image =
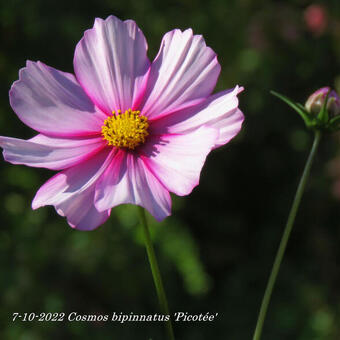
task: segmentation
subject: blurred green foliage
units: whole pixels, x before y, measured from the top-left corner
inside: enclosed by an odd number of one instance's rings
[[[268,93],[271,88],[302,103],[312,91],[329,84],[340,90],[340,1],[334,0],[316,2],[326,14],[319,24],[308,17],[311,1],[189,0],[114,0],[81,1],[9,0],[0,2],[0,135],[28,138],[35,134],[16,118],[9,105],[7,92],[27,59],[40,60],[58,69],[71,72],[74,48],[85,30],[91,27],[95,17],[106,17],[113,14],[123,19],[135,19],[148,38],[150,59],[156,55],[163,34],[172,29],[192,27],[195,33],[202,34],[208,43],[218,54],[222,70],[216,90],[229,88],[238,83],[246,88],[240,99],[240,106],[246,117],[242,133],[224,148],[215,151],[210,155],[202,173],[200,185],[188,198],[174,197],[173,216],[158,225],[150,218],[157,253],[172,311],[187,311],[193,313],[219,313],[214,323],[177,323],[174,328],[179,339],[222,339],[235,340],[250,339],[267,278],[311,139],[298,115]],[[57,215],[51,206],[32,211],[30,203],[40,185],[52,175],[51,171],[15,166],[1,161],[0,258],[0,338],[8,340],[75,339],[163,339],[161,323],[150,323],[12,322],[12,312],[77,312],[81,314],[110,314],[114,312],[153,314],[159,310],[134,207],[125,205],[114,210],[109,221],[94,232],[77,232],[68,227],[65,220]],[[337,158],[339,138],[335,135],[325,137],[321,146],[278,280],[265,326],[263,339],[335,340],[340,338],[340,218],[339,185],[340,169]]]

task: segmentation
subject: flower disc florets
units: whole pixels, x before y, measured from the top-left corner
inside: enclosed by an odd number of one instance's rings
[[[121,110],[116,111],[118,112],[113,111],[111,116],[106,119],[102,127],[102,131],[103,139],[107,141],[109,145],[115,146],[121,148],[135,149],[139,145],[144,143],[145,139],[148,134],[147,130],[149,125],[147,122],[147,117],[140,114],[140,111],[133,111],[130,109],[121,114]]]

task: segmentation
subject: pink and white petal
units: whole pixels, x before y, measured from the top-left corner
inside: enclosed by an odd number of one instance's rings
[[[10,91],[10,102],[13,109],[18,116],[20,120],[33,129],[48,135],[63,137],[92,135],[100,132],[106,115],[98,110],[83,90],[73,75],[59,71],[40,62],[35,62],[27,61],[26,67],[21,69],[19,73],[19,80],[14,83]]]
[[[39,134],[29,139],[30,142],[51,146],[60,147],[70,148],[74,147],[78,145],[88,145],[99,142],[101,140],[103,144],[107,145],[106,144],[103,139],[103,137],[99,134],[91,136],[77,137],[55,137],[42,134]]]
[[[149,136],[147,143],[143,146],[141,157],[146,165],[151,170],[164,186],[169,191],[181,196],[187,195],[199,184],[200,174],[206,158],[218,138],[218,130],[204,126],[196,130],[182,135],[164,135],[159,137],[153,136]]]
[[[133,204],[141,206],[148,210],[154,216],[156,220],[160,221],[171,214],[171,199],[169,193],[139,157],[131,153],[119,152],[116,156],[101,178],[98,182],[96,187],[95,204],[99,211],[104,211],[120,204]]]
[[[219,119],[214,122],[212,122],[209,125],[219,130],[219,137],[215,143],[214,148],[216,148],[226,144],[227,143],[238,134],[241,129],[244,120],[244,116],[241,110],[237,108],[233,113],[229,115],[227,114],[223,116]]]
[[[99,212],[94,205],[95,185],[88,189],[83,192],[76,194],[61,203],[56,205],[55,207],[58,214],[67,218],[67,222],[72,228],[80,230],[87,231],[95,229],[105,222],[109,218],[110,214],[110,210]]]
[[[51,178],[39,189],[34,198],[32,204],[32,208],[36,209],[43,206],[50,205],[58,206],[62,203],[77,196],[74,196],[81,194],[93,186],[101,175],[102,175],[110,163],[116,150],[106,148],[101,151],[89,159],[77,165],[67,169],[57,174]]]
[[[70,139],[50,137],[39,135],[29,140],[24,140],[15,138],[0,136],[0,147],[4,149],[3,154],[5,160],[13,164],[22,164],[33,167],[41,167],[53,170],[61,170],[75,165],[91,157],[105,147],[105,144],[100,137],[90,138]]]
[[[85,32],[84,36],[76,46],[74,58],[74,69],[78,80],[88,95],[98,107],[108,114],[119,109],[124,111],[135,106],[140,97],[144,92],[146,77],[150,64],[147,54],[147,45],[145,37],[134,21],[128,20],[124,22],[113,16],[109,16],[106,20],[96,19],[93,28]]]
[[[238,108],[238,100],[237,96],[244,88],[236,86],[234,89],[218,93],[211,96],[204,102],[196,106],[175,112],[160,119],[153,121],[150,128],[154,134],[180,134],[195,130],[196,129],[203,125],[209,126],[219,130],[219,138],[217,139],[214,147],[217,147],[227,143],[231,139],[240,131],[244,117],[242,113]]]
[[[211,48],[207,47],[202,36],[198,35],[193,35],[191,28],[183,32],[177,29],[167,33],[163,38],[159,52],[151,66],[147,87],[141,107],[142,113],[152,119],[158,118],[177,110],[197,104],[210,95],[216,84],[220,71],[220,67],[216,55]]]

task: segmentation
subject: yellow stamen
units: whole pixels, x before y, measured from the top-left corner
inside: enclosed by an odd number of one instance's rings
[[[149,125],[147,122],[147,117],[140,115],[140,111],[133,111],[130,109],[121,114],[121,110],[116,111],[118,112],[113,111],[111,116],[106,119],[102,127],[102,131],[103,139],[107,141],[109,146],[110,145],[122,148],[135,149],[139,145],[144,143],[145,139],[148,134],[147,130]]]

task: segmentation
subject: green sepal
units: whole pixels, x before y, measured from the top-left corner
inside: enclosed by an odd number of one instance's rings
[[[318,124],[314,124],[316,123],[309,113],[306,110],[303,106],[303,105],[299,103],[295,103],[289,99],[289,98],[274,91],[271,91],[269,92],[283,101],[296,111],[302,118],[309,129],[310,128],[314,127]]]
[[[329,122],[329,129],[332,131],[336,131],[340,129],[340,116],[336,116],[332,118]]]
[[[326,123],[329,121],[329,117],[328,113],[327,108],[328,99],[330,91],[329,91],[326,96],[326,97],[324,101],[321,109],[317,116],[318,119],[321,123],[329,125]]]
[[[306,110],[305,106],[300,103],[296,102],[295,104],[304,112],[307,112],[305,113],[309,114]]]
[[[329,125],[338,124],[340,123],[340,116],[336,116],[332,118],[329,123],[331,124]]]

